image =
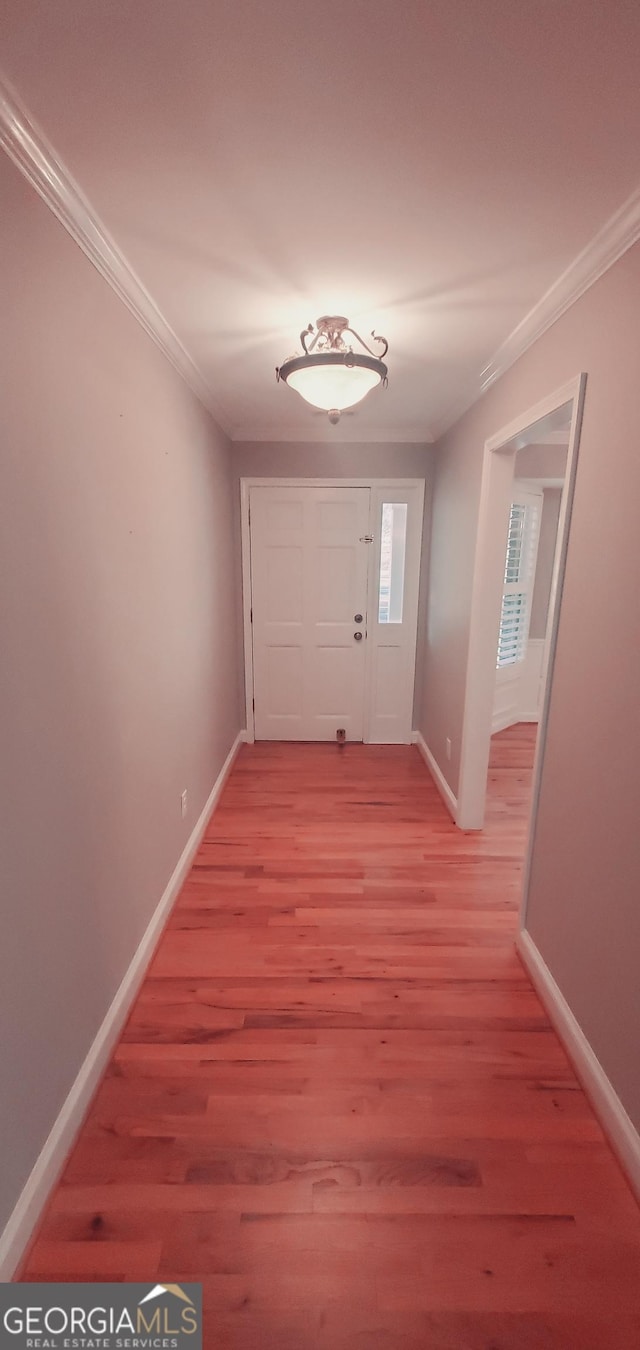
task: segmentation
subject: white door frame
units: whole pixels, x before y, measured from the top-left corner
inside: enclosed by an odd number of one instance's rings
[[[577,462],[577,453],[587,375],[581,373],[486,440],[484,450],[478,529],[475,558],[456,824],[462,829],[475,830],[483,827],[487,784],[505,549],[515,463],[514,438],[525,432],[530,425],[573,401],[565,477],[561,503],[551,588],[545,656],[542,674],[543,697],[535,757],[529,852],[530,856],[538,800],[563,578]],[[525,895],[529,864],[527,859],[525,874]]]
[[[243,619],[245,690],[246,742],[253,743],[255,739],[255,723],[253,703],[253,648],[251,614],[251,544],[249,511],[250,491],[251,487],[273,487],[370,488],[372,501],[376,490],[417,489],[421,530],[420,539],[423,531],[425,479],[332,477],[326,478],[282,477],[248,477],[240,479]],[[368,741],[370,714],[370,661],[368,647],[365,678],[364,741]],[[368,580],[368,613],[372,614],[376,596],[376,583],[375,568],[370,566]],[[414,644],[413,665],[415,677],[415,648]],[[415,599],[417,611],[417,593]]]

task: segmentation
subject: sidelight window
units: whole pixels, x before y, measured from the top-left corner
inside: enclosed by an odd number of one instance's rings
[[[378,609],[378,622],[382,624],[401,623],[403,616],[403,605],[408,507],[406,503],[383,503],[381,519],[381,541]]]

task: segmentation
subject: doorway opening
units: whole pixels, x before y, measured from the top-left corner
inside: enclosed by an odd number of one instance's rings
[[[522,770],[521,790],[530,792],[527,857],[531,850],[542,764],[568,538],[586,375],[580,375],[492,436],[485,444],[479,522],[476,550],[457,818],[458,827],[468,830],[482,829],[484,823],[488,773],[504,769],[499,747],[510,744],[511,763]],[[520,738],[514,729],[523,728]]]
[[[551,587],[559,534],[558,528],[566,470],[570,424],[570,405],[565,405],[542,429],[528,428],[516,453],[506,549],[496,664],[491,745],[487,785],[486,824],[495,819],[496,803],[506,803],[513,828],[526,829],[529,817],[534,763],[544,690],[543,672],[546,667],[551,628]]]

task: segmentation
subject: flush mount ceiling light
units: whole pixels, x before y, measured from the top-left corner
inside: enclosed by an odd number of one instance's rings
[[[338,423],[342,411],[360,402],[370,390],[380,384],[387,386],[387,367],[381,358],[387,355],[388,345],[386,340],[372,332],[371,336],[384,347],[379,358],[350,326],[347,318],[339,316],[323,316],[317,320],[315,327],[311,324],[299,335],[304,355],[288,358],[276,371],[276,381],[283,380],[313,406],[327,412],[331,423]],[[364,350],[355,352],[344,336],[349,332]]]

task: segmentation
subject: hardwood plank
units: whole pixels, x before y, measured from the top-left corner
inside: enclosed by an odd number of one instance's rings
[[[513,947],[536,730],[528,725],[493,738],[486,831],[480,835],[457,832],[414,748],[267,744],[243,748],[147,974],[146,980],[22,1271],[22,1279],[202,1280],[207,1345],[215,1350],[511,1350],[615,1350],[640,1343],[640,1214]]]

